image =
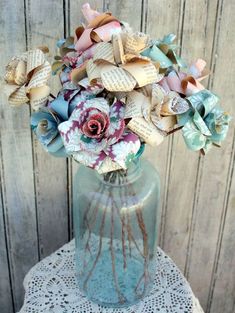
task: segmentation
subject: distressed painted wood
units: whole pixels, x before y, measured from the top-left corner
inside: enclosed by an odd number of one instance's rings
[[[197,186],[198,176],[198,169],[200,162],[199,154],[188,150],[179,131],[174,135],[171,156],[170,174],[166,204],[165,225],[163,243],[163,249],[172,256],[182,271],[186,270],[187,275],[188,257],[188,247],[191,242],[192,222],[194,219],[195,201],[198,194]],[[193,62],[199,57],[204,58],[210,65],[210,61],[213,44],[213,35],[214,23],[216,15],[216,1],[210,6],[210,10],[207,10],[207,7],[211,1],[203,1],[205,0],[195,1],[187,0],[182,2],[182,23],[181,36],[182,56],[189,62]]]
[[[221,221],[220,230],[218,238],[218,243],[216,249],[216,254],[213,261],[213,275],[211,281],[209,298],[207,304],[207,308],[208,312],[235,312],[235,239],[235,173],[234,169],[235,141],[234,121],[233,128],[229,133],[229,138],[227,142],[230,146],[226,147],[225,158],[221,151],[220,160],[225,160],[223,163],[225,167],[223,170],[221,180],[226,181],[226,191],[224,195],[220,192],[223,199],[223,204],[222,208],[223,214]],[[217,58],[215,65],[213,88],[218,93],[223,92],[225,98],[223,102],[228,110],[234,113],[233,100],[234,102],[234,92],[232,86],[234,79],[234,67],[228,70],[223,80],[219,80],[218,74],[225,68],[229,68],[227,62],[233,55],[235,47],[233,31],[235,21],[234,19],[235,3],[225,0],[221,5],[221,22],[218,26],[217,32],[219,33],[216,52]],[[228,170],[228,177],[224,171],[227,169],[229,158],[230,162]],[[230,151],[233,144],[233,152]],[[228,46],[226,50],[223,47]]]
[[[1,170],[0,179],[0,231],[0,266],[1,270],[0,289],[0,304],[1,312],[4,313],[8,313],[13,312],[13,301],[11,287],[11,280],[9,270],[8,250],[6,238],[5,233],[5,218],[3,209],[2,192],[2,181],[1,179],[2,175],[2,171]]]
[[[56,250],[68,240],[68,205],[67,182],[67,163],[65,159],[61,158],[56,158],[46,153],[37,139],[33,136],[34,161],[35,169],[35,191],[37,211],[38,221],[38,237],[40,252],[40,258],[44,257]],[[57,51],[56,42],[60,39],[64,37],[64,9],[62,1],[50,0],[34,1],[28,0],[26,3],[26,23],[28,49],[35,48],[43,44],[49,47],[50,53],[50,61],[53,62],[53,58]],[[51,79],[52,93],[56,95],[60,87],[58,76]]]
[[[223,235],[223,224],[225,220],[227,210],[226,201],[227,194],[231,191],[229,186],[230,176],[229,167],[234,139],[233,127],[231,127],[225,144],[223,144],[221,149],[216,149],[205,158],[201,170],[201,178],[197,200],[195,207],[195,217],[193,221],[193,232],[190,249],[189,248],[190,257],[188,273],[188,277],[197,295],[201,300],[203,307],[209,311],[208,297],[210,292],[211,282],[215,277],[214,269],[218,260],[218,255],[220,247],[221,236]],[[210,83],[211,88],[218,94],[222,95],[222,103],[226,111],[234,113],[234,103],[233,105],[234,92],[231,88],[231,83],[235,74],[234,67],[227,71],[228,65],[228,60],[232,58],[235,46],[233,40],[233,30],[235,22],[233,16],[232,7],[235,8],[229,1],[220,1],[219,6],[214,45],[213,58],[216,63],[213,66],[213,77]],[[204,270],[204,274],[200,275],[202,267]],[[222,72],[227,73],[221,77]],[[224,48],[226,45],[226,52]]]
[[[22,286],[22,282],[25,275],[32,266],[38,261],[37,222],[35,203],[32,150],[30,130],[28,125],[29,119],[29,108],[26,106],[22,108],[11,108],[7,103],[6,98],[1,94],[1,104],[0,108],[1,122],[0,126],[1,130],[1,154],[3,174],[2,173],[3,195],[3,201],[7,242],[13,294],[15,309],[19,309],[22,303],[24,292]],[[1,68],[0,72],[3,73],[4,66],[10,58],[14,55],[25,51],[26,47],[24,16],[24,8],[23,1],[6,0],[1,0],[0,4],[1,12],[1,19],[0,24],[3,31],[0,43],[1,55]],[[11,303],[8,309],[10,312]]]
[[[235,313],[235,279],[235,228],[234,127],[234,122],[226,142],[220,150],[216,148],[204,158],[195,153],[188,151],[179,133],[175,134],[156,149],[147,148],[145,154],[159,171],[162,182],[162,196],[160,237],[159,243],[185,273],[204,308],[206,313]],[[27,106],[19,109],[9,108],[1,92],[0,99],[0,244],[0,313],[11,313],[20,309],[23,299],[22,282],[26,272],[41,258],[47,255],[72,237],[72,204],[70,200],[77,166],[75,162],[56,159],[46,153],[32,135],[29,128],[29,110]],[[154,38],[160,38],[165,34],[172,32],[178,34],[178,43],[182,44],[182,55],[189,61],[199,57],[205,58],[212,69],[212,75],[208,82],[209,86],[223,98],[223,106],[234,115],[233,101],[234,97],[234,70],[230,64],[235,50],[233,37],[235,5],[232,0],[177,0],[173,1],[147,0],[131,1],[116,0],[91,0],[91,6],[99,10],[109,10],[120,19],[126,21],[136,30],[147,32]],[[0,0],[2,37],[0,44],[2,54],[0,69],[2,74],[5,64],[12,55],[43,44],[50,47],[51,57],[56,53],[55,45],[56,40],[64,36],[73,35],[74,30],[83,20],[80,9],[84,1],[70,0],[50,1],[18,0]],[[53,83],[53,92],[59,88],[58,81]]]
[[[180,36],[182,14],[181,5],[181,0],[174,1],[161,1],[149,0],[146,5],[143,25],[144,29],[143,30],[150,34],[150,36],[157,39],[162,38],[163,34],[173,33],[177,35],[179,40]],[[168,191],[168,182],[170,174],[169,170],[171,161],[171,155],[172,137],[169,137],[158,147],[156,149],[152,149],[152,147],[147,147],[146,155],[149,160],[155,165],[160,175],[161,181],[161,205],[159,215],[161,218],[159,222],[159,243],[162,247],[165,225],[166,203]]]
[[[214,270],[210,288],[210,296],[207,304],[208,312],[234,312],[235,308],[235,304],[234,300],[235,296],[235,268],[234,264],[235,256],[235,229],[234,225],[235,217],[235,183],[234,158],[235,154],[234,151],[231,158],[228,185],[228,190],[229,194],[226,195],[224,203],[224,220],[221,224],[221,237],[217,247],[218,251],[217,256],[214,260]],[[235,141],[235,132],[233,141]]]

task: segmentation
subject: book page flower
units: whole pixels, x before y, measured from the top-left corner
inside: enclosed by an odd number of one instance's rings
[[[105,89],[111,92],[129,92],[136,88],[142,87],[160,81],[163,77],[163,75],[159,73],[159,64],[153,64],[149,58],[140,55],[140,51],[138,49],[138,45],[141,48],[145,47],[148,43],[148,36],[141,33],[126,33],[122,35],[116,35],[112,37],[112,42],[102,42],[97,44],[93,58],[88,61],[86,65],[86,70],[89,81],[92,84],[96,82],[101,82]],[[137,51],[133,52],[133,44]]]
[[[185,112],[189,109],[189,105],[187,101],[182,98],[175,92],[167,92],[158,84],[153,84],[131,92],[127,94],[125,117],[127,120],[131,119],[126,126],[139,136],[145,142],[153,146],[159,145],[167,134],[175,129],[177,122],[176,116]]]
[[[13,105],[19,105],[27,103],[30,103],[33,109],[36,110],[46,105],[48,100],[48,97],[50,93],[50,89],[47,85],[48,80],[50,76],[51,71],[51,67],[49,63],[45,58],[44,52],[39,49],[34,49],[36,50],[31,50],[25,53],[20,56],[15,57],[7,64],[6,69],[5,80],[7,84],[5,87],[6,94],[7,94],[9,103]]]

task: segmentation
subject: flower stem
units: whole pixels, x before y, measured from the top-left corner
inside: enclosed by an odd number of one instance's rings
[[[87,285],[90,278],[91,277],[94,270],[101,254],[102,248],[103,234],[104,230],[105,220],[107,210],[109,199],[109,197],[107,197],[107,202],[105,206],[102,218],[99,234],[99,243],[98,252],[97,254],[94,262],[91,269],[88,274],[84,282],[84,290],[87,290]]]
[[[114,214],[113,209],[114,211],[114,204],[112,200],[111,217],[111,223],[110,240],[110,250],[112,262],[112,269],[114,282],[116,291],[118,295],[119,301],[122,304],[126,302],[126,300],[125,298],[120,291],[117,277],[116,273],[115,260],[115,254],[113,246],[114,227]],[[111,198],[111,195],[110,196]]]

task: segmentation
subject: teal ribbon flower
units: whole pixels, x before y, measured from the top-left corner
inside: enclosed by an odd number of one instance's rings
[[[153,61],[155,62],[159,62],[161,68],[166,69],[173,66],[173,64],[175,64],[183,68],[187,67],[187,65],[183,59],[178,55],[177,51],[179,48],[179,46],[175,44],[176,35],[171,33],[171,34],[166,35],[162,40],[156,40],[152,41],[152,45],[148,48],[141,52],[141,55],[148,57]]]
[[[54,156],[61,157],[67,157],[67,153],[66,153],[62,139],[58,130],[58,126],[60,121],[55,113],[51,110],[47,108],[43,108],[38,111],[33,113],[31,116],[31,127],[40,142],[43,146],[45,150]]]
[[[189,149],[196,151],[201,150],[205,154],[210,149],[212,145],[219,146],[226,136],[228,131],[229,123],[231,117],[228,113],[223,111],[219,105],[219,98],[214,94],[207,90],[203,90],[190,96],[186,98],[190,105],[190,109],[186,112],[182,114],[177,116],[179,126],[183,126],[182,131],[183,136],[186,144]]]

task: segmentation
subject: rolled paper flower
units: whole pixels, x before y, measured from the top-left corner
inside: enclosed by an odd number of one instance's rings
[[[176,116],[185,113],[189,108],[188,102],[184,99],[180,97],[178,93],[171,91],[165,91],[163,87],[158,84],[153,84],[152,88],[152,96],[151,100],[152,100],[151,106],[147,107],[146,105],[143,109],[143,114],[146,120],[153,123],[157,128],[166,134],[174,129],[177,122]]]
[[[75,37],[74,41],[75,45],[75,49],[79,52],[84,51],[90,47],[95,43],[103,41],[103,42],[107,42],[111,40],[113,34],[117,34],[117,33],[121,32],[121,26],[118,20],[110,13],[100,13],[91,9],[89,4],[84,4],[82,10],[83,13],[89,24],[86,27],[82,26],[78,27],[75,32]]]
[[[173,68],[166,73],[166,75],[160,83],[163,87],[165,89],[177,92],[183,95],[189,96],[206,88],[199,82],[204,79],[209,75],[209,71],[204,67],[206,67],[206,63],[203,59],[198,59],[197,61],[191,64],[186,73],[182,72],[183,71],[178,72],[174,69]]]
[[[60,121],[56,115],[53,111],[47,108],[43,108],[38,111],[33,113],[31,117],[31,127],[40,142],[43,146],[46,151],[55,156],[60,157],[65,157],[67,156],[62,139],[58,130],[58,126]]]
[[[121,101],[114,102],[111,107],[104,98],[97,98],[81,102],[74,110],[69,120],[60,124],[59,129],[64,142],[65,148],[68,154],[72,155],[75,160],[99,171],[105,172],[102,168],[106,167],[106,164],[115,164],[122,168],[126,168],[126,163],[131,155],[136,154],[140,146],[140,142],[137,136],[127,131],[124,133],[125,126],[124,119],[124,107]],[[113,170],[113,166],[109,166],[104,170],[109,171]]]
[[[162,69],[166,69],[176,64],[181,67],[186,67],[187,65],[186,64],[181,57],[177,54],[176,50],[180,48],[174,43],[175,41],[176,35],[174,34],[169,34],[166,36],[161,40],[157,40],[153,41],[151,46],[141,52],[141,55],[149,57],[152,61],[157,62],[159,62]]]
[[[141,87],[160,81],[163,77],[163,75],[159,74],[159,68],[152,63],[149,59],[144,57],[139,54],[138,47],[142,48],[148,43],[148,36],[144,36],[140,33],[135,33],[132,43],[130,34],[125,34],[124,39],[120,36],[114,36],[111,43],[106,42],[98,43],[93,58],[88,61],[86,66],[86,70],[89,81],[92,84],[98,81],[110,92],[128,92],[137,87]],[[136,47],[136,54],[133,53],[133,47]]]
[[[138,92],[135,90],[127,94],[125,117],[127,119],[131,119],[127,126],[147,143],[153,146],[159,145],[167,134],[172,131],[177,123],[176,115],[185,113],[189,108],[188,102],[179,96],[176,92],[166,91],[158,84],[153,84],[145,88],[140,88]]]
[[[231,118],[228,114],[221,109],[218,103],[219,102],[219,98],[208,90],[203,90],[187,98],[191,106],[189,110],[185,113],[181,115],[177,116],[178,124],[183,127],[182,132],[185,142],[188,148],[195,151],[200,150],[205,153],[210,149],[212,145],[220,146],[222,141],[225,139],[228,130],[229,122]]]
[[[9,63],[6,68],[5,80],[7,84],[5,87],[6,95],[7,93],[9,103],[13,105],[19,105],[27,103],[31,104],[32,108],[36,110],[46,105],[48,100],[48,97],[50,93],[50,89],[47,85],[48,80],[50,76],[51,71],[51,67],[48,61],[46,61],[44,53],[39,49],[35,49],[27,52],[18,57],[14,57]]]

